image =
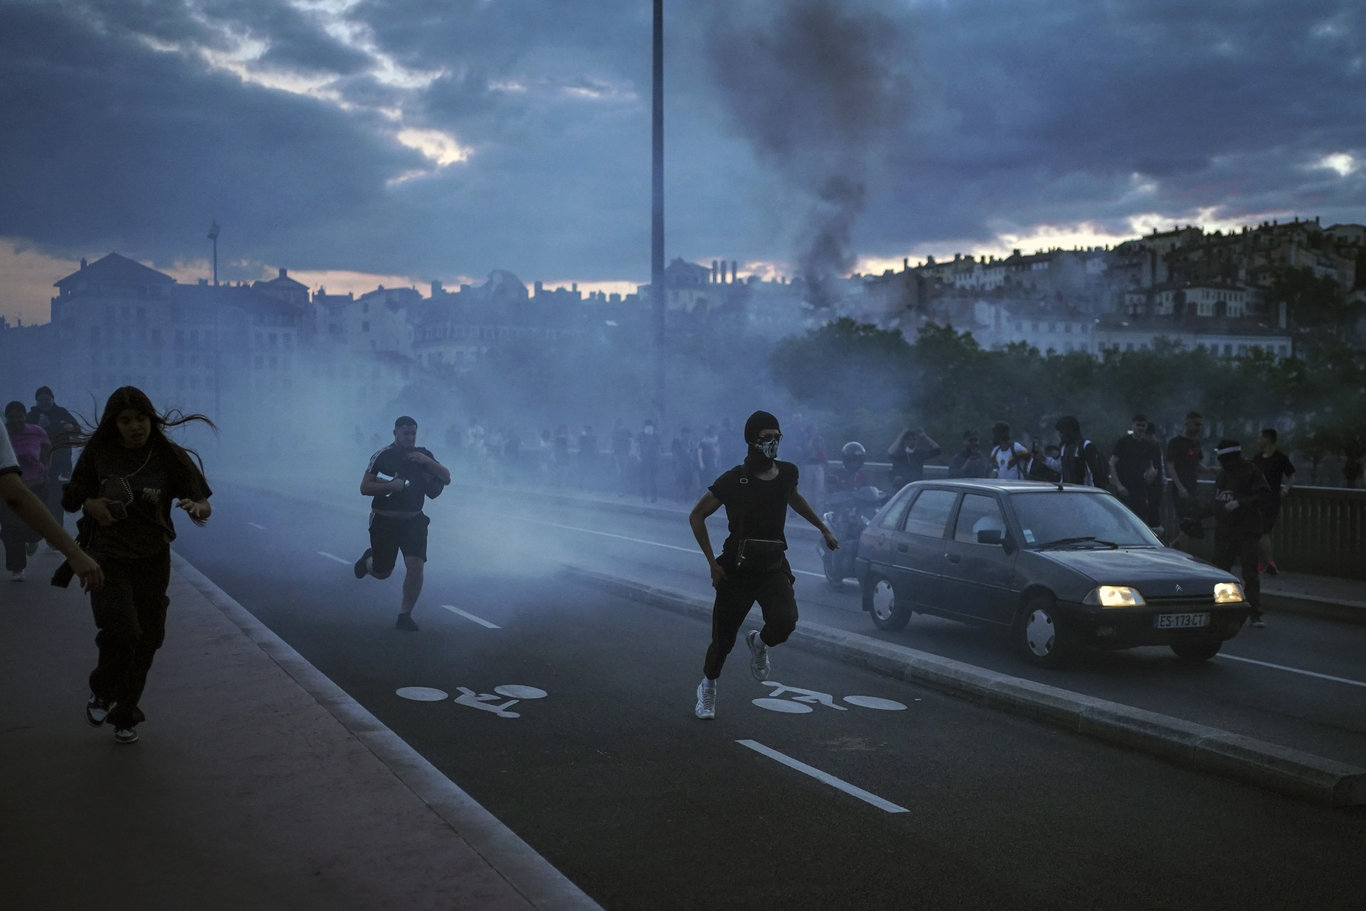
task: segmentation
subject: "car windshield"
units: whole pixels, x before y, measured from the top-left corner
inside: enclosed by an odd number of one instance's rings
[[[1160,542],[1142,522],[1117,500],[1107,495],[1053,489],[1039,492],[1016,493],[1011,500],[1026,546],[1047,547],[1111,548],[1117,546],[1158,546]]]

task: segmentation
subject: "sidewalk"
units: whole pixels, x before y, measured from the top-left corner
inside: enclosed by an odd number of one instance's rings
[[[91,728],[83,718],[87,675],[95,660],[94,627],[83,593],[46,584],[61,557],[45,549],[31,560],[27,582],[0,581],[0,696],[8,709],[0,734],[0,842],[6,846],[5,905],[25,909],[452,909],[499,911],[599,907],[536,853],[187,563],[175,560],[167,638],[149,678],[140,743],[116,745],[109,727]]]

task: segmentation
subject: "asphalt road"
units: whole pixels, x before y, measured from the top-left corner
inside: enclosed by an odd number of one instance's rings
[[[216,483],[215,516],[206,529],[185,529],[177,550],[608,909],[807,908],[1357,908],[1366,889],[1366,812],[1316,807],[1098,743],[795,649],[776,649],[770,681],[753,680],[741,645],[722,675],[718,720],[703,723],[692,716],[693,695],[709,633],[705,622],[566,584],[553,568],[560,559],[669,584],[697,586],[702,563],[676,518],[581,509],[522,513],[449,496],[432,504],[431,559],[415,635],[393,629],[400,581],[354,580],[349,566],[365,545],[364,500],[309,504]],[[1102,656],[1077,668],[1069,682],[1126,689],[1242,691],[1263,667],[1219,660],[1206,669],[1183,671],[1163,656]],[[899,641],[921,648],[953,647],[1013,669],[1026,667],[997,644],[975,642],[954,626],[915,619]],[[872,626],[820,580],[803,575],[798,596],[805,616]],[[1264,684],[1267,689],[1327,683],[1288,675]],[[1198,704],[1223,705],[1228,695],[1204,695]],[[1240,715],[1254,698],[1226,710]]]

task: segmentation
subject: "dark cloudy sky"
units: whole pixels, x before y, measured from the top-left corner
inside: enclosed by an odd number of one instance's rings
[[[482,279],[495,268],[549,283],[641,283],[649,280],[651,2],[630,0],[0,0],[0,315],[44,322],[52,284],[79,260],[117,251],[186,280],[208,273],[210,221],[220,222],[219,277],[256,280],[280,267],[330,290]],[[931,255],[1112,242],[1181,223],[1228,227],[1296,216],[1366,223],[1366,4],[1356,0],[1049,0],[666,0],[667,255],[706,263],[723,256],[761,274],[798,274],[808,268],[875,270]]]

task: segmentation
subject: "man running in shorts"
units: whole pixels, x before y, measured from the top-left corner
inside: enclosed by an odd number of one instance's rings
[[[399,630],[418,631],[411,615],[422,588],[427,551],[427,533],[429,519],[422,511],[425,497],[438,497],[451,478],[449,470],[438,462],[429,450],[416,446],[417,421],[405,414],[396,419],[393,431],[394,443],[372,454],[362,479],[359,493],[373,498],[369,529],[370,545],[354,565],[355,577],[360,579],[370,575],[378,579],[387,579],[395,568],[398,555],[402,551],[405,567],[401,605],[395,625]]]

